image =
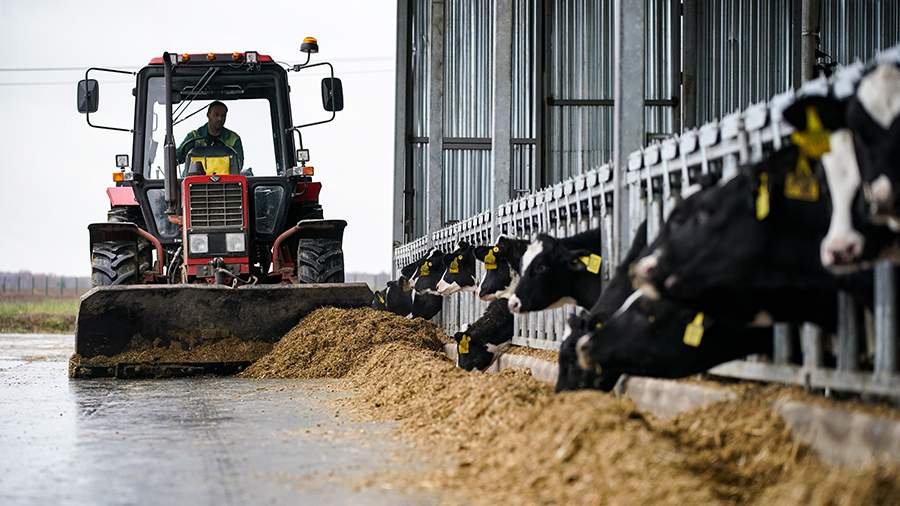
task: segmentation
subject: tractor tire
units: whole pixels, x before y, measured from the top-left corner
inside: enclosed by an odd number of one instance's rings
[[[299,239],[297,250],[297,281],[302,284],[319,283],[344,283],[344,261],[341,240],[309,239]]]
[[[151,269],[151,263],[152,255],[149,244],[145,241],[106,241],[93,245],[91,258],[92,268],[92,286],[104,286],[138,284],[143,282],[143,275]]]

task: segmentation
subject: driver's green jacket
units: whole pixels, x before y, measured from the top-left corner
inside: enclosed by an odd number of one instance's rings
[[[199,128],[188,133],[185,138],[176,150],[176,157],[178,165],[184,163],[187,153],[195,146],[202,147],[220,145],[226,146],[234,150],[237,156],[237,161],[239,169],[243,167],[244,154],[240,136],[234,132],[223,127],[219,136],[213,136],[208,133],[208,125],[204,125]]]

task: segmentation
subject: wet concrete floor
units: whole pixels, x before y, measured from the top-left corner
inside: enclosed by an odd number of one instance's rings
[[[0,504],[220,504],[434,504],[437,497],[359,485],[364,478],[388,469],[412,473],[421,462],[407,460],[411,452],[389,436],[389,424],[361,423],[343,420],[328,401],[343,395],[331,382],[297,380],[250,380],[212,377],[160,380],[68,380],[66,363],[73,350],[72,336],[0,334]]]

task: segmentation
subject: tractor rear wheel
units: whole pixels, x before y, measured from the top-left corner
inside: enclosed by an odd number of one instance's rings
[[[297,276],[298,282],[303,284],[316,283],[344,283],[344,261],[341,241],[328,239],[299,239],[297,251]]]
[[[136,284],[142,283],[144,273],[151,269],[152,254],[149,243],[145,241],[105,241],[93,245],[91,258],[92,268],[92,286],[102,286]]]

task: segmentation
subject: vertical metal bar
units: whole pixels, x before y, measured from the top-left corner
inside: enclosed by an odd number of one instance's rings
[[[788,364],[793,354],[793,348],[792,329],[789,324],[781,323],[774,324],[774,341],[773,360],[775,364]]]
[[[443,221],[442,215],[443,203],[443,142],[444,120],[443,114],[444,80],[444,0],[431,0],[431,17],[429,45],[430,69],[429,104],[430,108],[429,127],[428,162],[426,170],[426,235],[441,228]]]
[[[698,123],[697,118],[697,86],[698,36],[698,0],[684,0],[682,4],[682,69],[681,90],[682,104],[681,108],[682,126],[681,130],[696,127]]]
[[[535,32],[535,93],[533,98],[535,111],[535,161],[531,178],[531,187],[533,192],[546,185],[546,175],[548,170],[547,149],[547,111],[545,98],[549,90],[548,71],[547,73],[549,38],[547,33],[549,24],[550,8],[550,2],[539,0],[536,15],[537,26]]]
[[[894,374],[897,370],[897,349],[896,292],[893,264],[888,260],[884,260],[877,263],[875,269],[875,338],[876,342],[875,365],[875,375],[887,375]]]
[[[494,0],[494,13],[492,58],[493,62],[491,95],[492,99],[491,117],[492,129],[492,147],[490,164],[491,194],[490,207],[495,208],[510,199],[510,149],[512,106],[511,98],[512,86],[512,0]],[[496,220],[492,229],[492,236],[496,240],[499,235]]]
[[[628,2],[624,0],[616,0],[614,18],[614,117],[613,121],[614,177],[614,221],[615,235],[619,243],[613,252],[613,263],[617,265],[620,257],[625,255],[628,243],[627,238],[629,228],[627,212],[623,212],[621,203],[627,198],[628,190],[625,186],[624,179],[629,153],[643,145],[644,129],[643,101],[645,68],[644,63],[645,51],[643,34],[644,30],[645,10],[644,2]]]
[[[838,296],[838,322],[837,337],[838,341],[837,354],[837,369],[843,371],[854,371],[858,369],[859,338],[858,318],[859,314],[856,305],[852,297],[848,294],[844,292],[840,292]]]
[[[819,0],[803,0],[801,7],[801,45],[800,52],[801,80],[807,81],[812,79],[816,59],[815,54],[818,45],[819,21]]]
[[[816,369],[821,367],[823,363],[822,332],[816,325],[809,323],[804,323],[801,328],[801,342],[803,353],[803,366],[807,369]]]
[[[410,0],[398,0],[397,7],[396,71],[395,88],[395,132],[393,193],[394,197],[392,238],[395,246],[412,240],[412,226],[413,196],[403,191],[412,181],[411,153],[412,149],[408,142],[411,131],[411,118],[413,113],[410,80],[410,48],[411,26],[413,18],[410,9]],[[397,279],[397,272],[392,268],[392,279]],[[392,267],[397,263],[395,257],[392,261]],[[408,219],[408,225],[404,225]]]

